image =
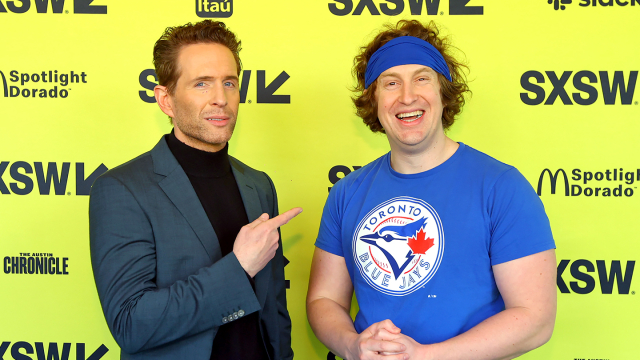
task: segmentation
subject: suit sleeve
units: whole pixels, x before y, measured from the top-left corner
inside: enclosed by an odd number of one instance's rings
[[[160,346],[219,326],[223,324],[223,316],[242,308],[247,314],[260,310],[260,305],[244,272],[233,252],[211,265],[202,268],[193,274],[164,288],[159,288],[156,283],[156,255],[153,229],[150,221],[134,195],[123,183],[111,176],[102,176],[92,186],[89,209],[91,260],[98,292],[107,323],[116,341],[124,352],[131,354]]]
[[[273,272],[273,277],[275,284],[277,307],[278,314],[279,344],[280,356],[285,360],[293,359],[293,351],[291,345],[291,319],[287,308],[286,289],[286,285],[284,275],[284,259],[282,241],[282,237],[279,228],[278,230],[280,237],[279,244],[274,261]],[[277,196],[274,184],[267,174],[265,174],[269,182],[273,196],[273,206],[271,219],[279,214]]]

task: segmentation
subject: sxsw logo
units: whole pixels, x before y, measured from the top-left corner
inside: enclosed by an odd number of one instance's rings
[[[204,0],[196,0],[196,12],[197,16],[204,18],[226,18],[230,17],[233,13],[233,0],[214,1]]]
[[[604,7],[621,6],[623,7],[628,5],[635,6],[636,4],[640,5],[640,0],[581,0],[578,6],[585,7],[595,7],[599,6]],[[554,10],[565,10],[567,5],[572,4],[573,0],[547,0],[548,4],[553,4]]]
[[[107,5],[92,5],[94,0],[73,0],[73,12],[76,14],[107,14]],[[25,13],[31,9],[32,0],[0,0],[0,13],[7,13],[8,11],[14,13]],[[69,14],[69,10],[64,11],[65,4],[65,0],[34,0],[37,13],[48,13],[49,2],[51,2],[52,13],[60,14],[64,12]],[[15,4],[17,3],[21,4],[18,6]]]
[[[601,94],[604,105],[615,105],[619,94],[621,105],[632,105],[639,71],[630,71],[626,77],[623,71],[599,71],[597,75],[593,72],[587,71],[564,71],[560,74],[553,71],[542,72],[531,70],[523,73],[520,79],[521,86],[526,92],[520,93],[521,102],[528,105],[552,105],[559,99],[563,105],[592,105],[597,101]],[[537,84],[545,84],[548,79],[553,88],[548,94],[543,87]],[[566,87],[570,80],[573,87],[576,91],[569,94]],[[591,85],[600,83],[599,87]]]
[[[596,282],[594,278],[590,273],[595,273],[597,267],[597,276],[602,294],[613,294],[615,288],[617,294],[625,295],[629,295],[635,265],[635,261],[627,261],[624,272],[620,260],[613,260],[608,266],[605,260],[596,260],[595,267],[592,261],[582,259],[572,261],[570,260],[561,260],[557,267],[557,286],[561,293],[589,294],[596,289]],[[569,268],[570,275],[577,281],[573,281],[565,282],[564,273]],[[635,290],[630,293],[635,295]]]
[[[423,9],[430,15],[445,14],[439,11],[440,7],[440,0],[387,0],[381,1],[377,4],[372,0],[333,0],[333,2],[328,4],[329,10],[333,15],[341,16],[350,15],[361,15],[367,12],[371,15],[381,15],[394,16],[399,15],[407,9],[407,4],[411,15],[422,15]],[[449,15],[483,15],[484,11],[484,6],[470,6],[466,5],[472,0],[449,0]],[[354,8],[354,2],[356,3]]]
[[[290,77],[284,70],[273,80],[267,86],[266,81],[266,70],[257,70],[256,89],[256,102],[266,104],[291,104],[290,95],[274,94]],[[157,75],[153,69],[147,69],[140,72],[139,79],[140,86],[146,90],[139,90],[139,96],[142,101],[149,103],[155,103],[156,101],[153,92],[158,80]],[[242,70],[240,89],[240,103],[247,102],[248,91],[252,74],[252,70]],[[247,103],[253,103],[250,98]],[[149,80],[153,77],[153,81]]]
[[[12,163],[3,160],[0,164],[0,194],[5,195],[15,194],[18,195],[26,195],[31,193],[34,189],[35,184],[33,178],[29,175],[35,172],[39,195],[50,195],[52,186],[55,195],[72,195],[67,190],[67,186],[71,164],[67,162],[62,163],[60,167],[58,163],[52,162],[45,164],[38,162],[31,163],[23,161],[17,161]],[[75,163],[76,187],[76,195],[89,195],[91,187],[96,178],[108,170],[104,164],[100,164],[93,172],[85,178],[85,167],[84,163]],[[2,178],[8,168],[9,172],[8,177]],[[14,181],[8,183],[4,182],[10,178]]]
[[[32,359],[29,355],[35,354],[37,360],[44,360],[59,359],[66,360],[70,359],[71,349],[71,343],[63,343],[61,348],[57,342],[50,342],[46,348],[43,342],[35,342],[34,345],[25,341],[20,341],[14,342],[12,346],[10,341],[5,341],[0,344],[0,359],[9,359],[9,354],[4,354],[10,352],[10,357],[16,360]],[[85,343],[75,343],[75,360],[100,360],[109,350],[103,343],[87,357],[86,347]],[[9,346],[11,349],[9,352]]]

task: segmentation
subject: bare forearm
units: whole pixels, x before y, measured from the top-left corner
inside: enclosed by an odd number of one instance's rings
[[[542,345],[548,341],[552,334],[555,318],[555,312],[544,315],[536,314],[534,310],[520,307],[515,307],[503,311],[487,319],[465,333],[438,344],[427,345],[423,347],[423,359],[434,359],[443,360],[452,359],[463,360],[467,359],[471,360],[482,359],[488,360],[511,359],[525,353]]]
[[[353,325],[353,322],[347,310],[336,302],[325,298],[321,298],[310,302],[307,306],[308,319],[311,326],[318,339],[334,353],[343,358],[347,358],[349,344],[353,343],[358,335]]]

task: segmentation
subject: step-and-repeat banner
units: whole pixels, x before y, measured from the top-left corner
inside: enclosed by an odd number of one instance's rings
[[[404,19],[435,20],[450,37],[468,63],[472,96],[448,135],[520,169],[544,202],[558,248],[558,313],[554,335],[548,344],[522,357],[528,359],[596,359],[623,360],[639,358],[640,284],[634,277],[640,255],[640,189],[638,77],[640,53],[636,38],[640,29],[638,0],[315,0],[311,1],[197,0],[0,0],[0,254],[3,270],[0,274],[0,359],[118,359],[120,350],[109,333],[99,304],[90,263],[88,229],[88,196],[92,182],[98,175],[150,149],[171,128],[167,117],[157,108],[152,90],[157,81],[151,61],[153,45],[166,27],[212,18],[224,21],[242,39],[242,100],[237,128],[230,143],[230,153],[251,166],[269,173],[277,187],[281,210],[301,205],[306,211],[283,229],[289,307],[293,324],[292,344],[298,359],[326,359],[328,351],[314,336],[305,318],[305,303],[310,263],[323,205],[331,185],[389,150],[385,135],[372,134],[355,115],[350,98],[352,58],[383,24]]]

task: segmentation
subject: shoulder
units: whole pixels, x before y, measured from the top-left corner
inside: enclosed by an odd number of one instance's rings
[[[140,190],[144,190],[151,183],[158,183],[165,176],[175,170],[179,166],[169,149],[164,138],[161,138],[159,142],[150,150],[128,161],[109,170],[96,179],[91,189],[98,188],[104,184],[120,183],[133,192]]]
[[[146,179],[149,180],[154,177],[153,166],[153,161],[150,152],[146,152],[128,161],[109,170],[96,179],[93,186],[99,186],[103,183],[112,181],[116,181],[126,185],[129,184],[138,183]]]
[[[470,146],[461,143],[462,151],[461,158],[465,168],[469,169],[470,171],[477,172],[483,175],[493,177],[499,177],[504,174],[515,169],[514,167],[496,159],[493,157]]]
[[[475,149],[466,144],[462,156],[462,167],[468,176],[480,180],[485,188],[491,188],[508,186],[512,186],[530,188],[531,186],[524,176],[513,166],[498,160],[493,157]]]

